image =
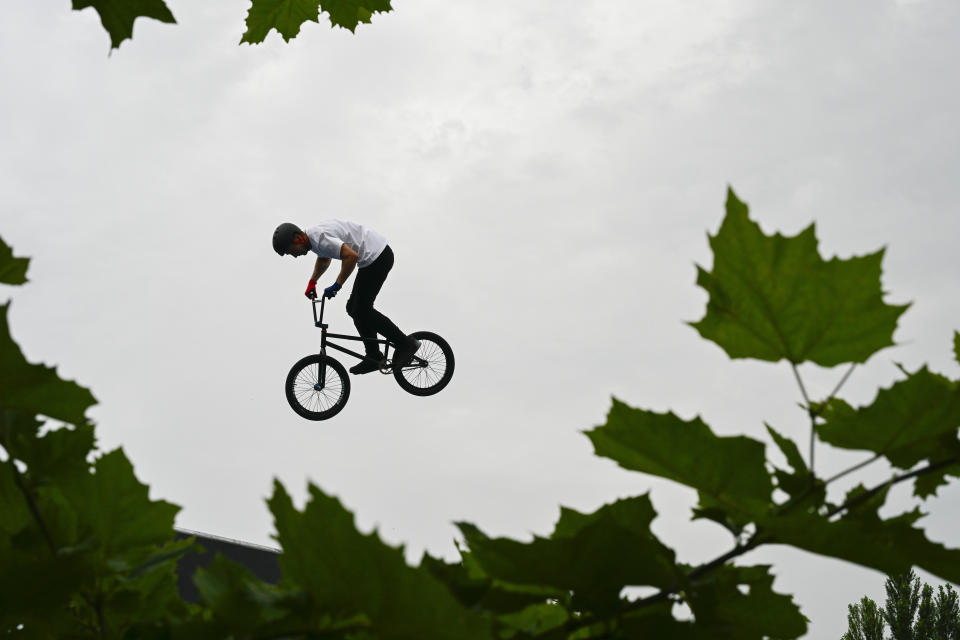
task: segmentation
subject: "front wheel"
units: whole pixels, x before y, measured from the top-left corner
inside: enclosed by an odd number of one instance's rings
[[[409,334],[409,337],[420,341],[420,346],[409,363],[402,367],[394,369],[394,377],[401,388],[414,395],[425,396],[436,394],[444,388],[450,381],[454,372],[454,356],[451,348],[447,342],[437,334],[426,331],[420,331]]]
[[[307,419],[316,421],[328,419],[340,412],[346,404],[350,391],[350,381],[346,371],[341,363],[327,355],[313,354],[303,358],[293,365],[288,374],[285,385],[286,398],[292,409],[299,415]]]

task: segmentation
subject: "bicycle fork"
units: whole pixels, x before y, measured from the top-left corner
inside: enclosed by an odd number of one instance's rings
[[[321,357],[318,369],[318,379],[314,386],[315,391],[322,391],[325,386],[327,362],[326,361],[326,351],[327,329],[325,324],[321,326],[321,346],[320,353]]]

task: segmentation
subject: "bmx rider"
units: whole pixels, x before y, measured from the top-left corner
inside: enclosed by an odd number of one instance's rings
[[[341,269],[334,283],[323,290],[323,295],[328,298],[334,297],[357,267],[357,274],[346,308],[364,342],[367,357],[349,370],[354,374],[365,374],[381,369],[385,364],[385,358],[376,341],[378,333],[397,346],[392,365],[399,367],[408,363],[421,344],[417,341],[408,337],[386,316],[374,308],[374,302],[394,262],[394,255],[385,237],[372,229],[356,223],[333,219],[303,230],[288,221],[279,225],[273,234],[273,248],[280,255],[302,256],[311,251],[318,255],[305,294],[308,298],[315,299],[317,281],[330,265],[331,259],[342,260]]]

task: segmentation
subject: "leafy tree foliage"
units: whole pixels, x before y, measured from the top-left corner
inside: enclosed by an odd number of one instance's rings
[[[885,584],[886,600],[884,608],[880,609],[875,601],[865,596],[859,603],[848,605],[848,630],[840,640],[884,640],[884,630],[887,625],[890,630],[889,640],[960,640],[960,611],[956,592],[951,585],[940,585],[935,599],[933,588],[927,584],[921,584],[918,576],[911,570],[905,573],[888,577]]]
[[[934,608],[933,595],[932,587],[925,583],[921,589],[920,600],[917,611],[917,618],[914,627],[913,637],[917,639],[924,638],[931,638],[936,625],[936,612]]]
[[[960,640],[960,606],[957,592],[949,585],[939,587],[937,597],[935,602],[936,618],[932,637],[936,640]]]
[[[912,480],[917,500],[931,499],[960,466],[960,382],[923,368],[910,372],[864,407],[849,406],[838,395],[855,367],[892,343],[897,320],[907,306],[884,303],[880,280],[881,252],[845,260],[821,258],[812,226],[794,237],[766,236],[731,189],[721,230],[710,240],[715,256],[711,271],[699,266],[697,282],[709,293],[706,315],[692,326],[734,357],[788,363],[810,422],[808,446],[767,424],[767,434],[787,465],[771,460],[766,442],[746,436],[719,437],[701,416],[688,420],[614,400],[604,423],[586,433],[597,453],[632,471],[657,476],[695,489],[699,498],[692,517],[712,520],[731,534],[730,550],[699,566],[686,565],[650,528],[657,515],[648,494],[621,499],[587,514],[564,507],[551,534],[528,541],[491,537],[474,524],[461,522],[460,560],[451,563],[425,555],[416,567],[375,534],[358,532],[351,513],[336,498],[311,485],[307,505],[299,511],[278,482],[267,504],[273,514],[283,576],[278,585],[267,584],[222,557],[192,576],[203,602],[188,606],[177,597],[174,579],[176,560],[192,542],[173,542],[174,504],[151,500],[122,451],[100,452],[85,413],[95,401],[87,389],[59,378],[53,368],[27,362],[9,334],[4,304],[0,330],[0,631],[13,637],[304,638],[405,640],[414,638],[588,640],[652,637],[753,640],[801,637],[808,622],[790,596],[774,591],[771,566],[743,563],[740,557],[763,545],[784,544],[900,576],[917,565],[946,580],[960,581],[960,552],[926,539],[918,507],[887,519],[878,515],[892,486]],[[887,610],[865,600],[850,607],[850,639],[874,640],[885,616],[896,623],[919,614],[927,622],[909,632],[959,640],[946,612],[957,612],[957,594],[895,583]],[[827,500],[832,485],[878,459],[887,461],[896,473],[875,487],[855,485],[839,500]],[[849,366],[834,389],[823,397],[810,395],[797,367],[802,362]],[[817,443],[865,451],[865,461],[831,475],[818,473],[815,457]],[[28,263],[0,241],[0,280],[10,284],[25,283]],[[633,599],[627,587],[646,587],[648,596]],[[952,337],[960,360],[960,335]]]
[[[166,623],[186,614],[186,606],[177,595],[174,571],[176,559],[190,544],[173,540],[173,518],[179,508],[166,502],[149,500],[147,487],[136,479],[131,465],[120,449],[96,456],[94,429],[83,415],[95,401],[89,391],[73,382],[63,381],[52,368],[28,363],[8,332],[7,304],[0,307],[0,448],[5,455],[0,465],[0,632],[20,631],[27,637],[118,637],[126,632]],[[0,240],[0,283],[20,284],[26,281],[27,260],[13,257],[11,249]],[[71,424],[53,430],[39,416]]]
[[[914,640],[914,620],[921,602],[919,578],[911,571],[908,573],[899,575],[888,579],[885,586],[887,599],[883,612],[883,618],[890,627],[893,640]]]
[[[360,23],[370,23],[374,14],[393,10],[389,0],[253,0],[246,19],[246,30],[239,42],[254,44],[262,43],[270,31],[275,29],[287,42],[297,36],[303,23],[309,21],[318,22],[321,11],[327,14],[333,27],[340,27],[353,32]],[[92,7],[98,12],[101,22],[111,38],[111,50],[118,48],[124,40],[132,38],[134,21],[139,17],[146,17],[168,23],[176,23],[175,18],[164,0],[72,0],[74,11]]]
[[[841,640],[884,640],[884,618],[876,603],[865,595],[859,603],[848,605],[848,630]]]

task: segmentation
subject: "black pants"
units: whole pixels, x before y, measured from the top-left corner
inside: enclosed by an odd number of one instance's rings
[[[394,263],[394,254],[388,245],[373,263],[358,269],[351,294],[346,306],[347,313],[351,316],[360,335],[364,340],[365,350],[370,357],[379,353],[379,346],[376,341],[378,332],[396,345],[401,347],[406,341],[406,335],[387,317],[374,308],[374,302],[386,278]]]

